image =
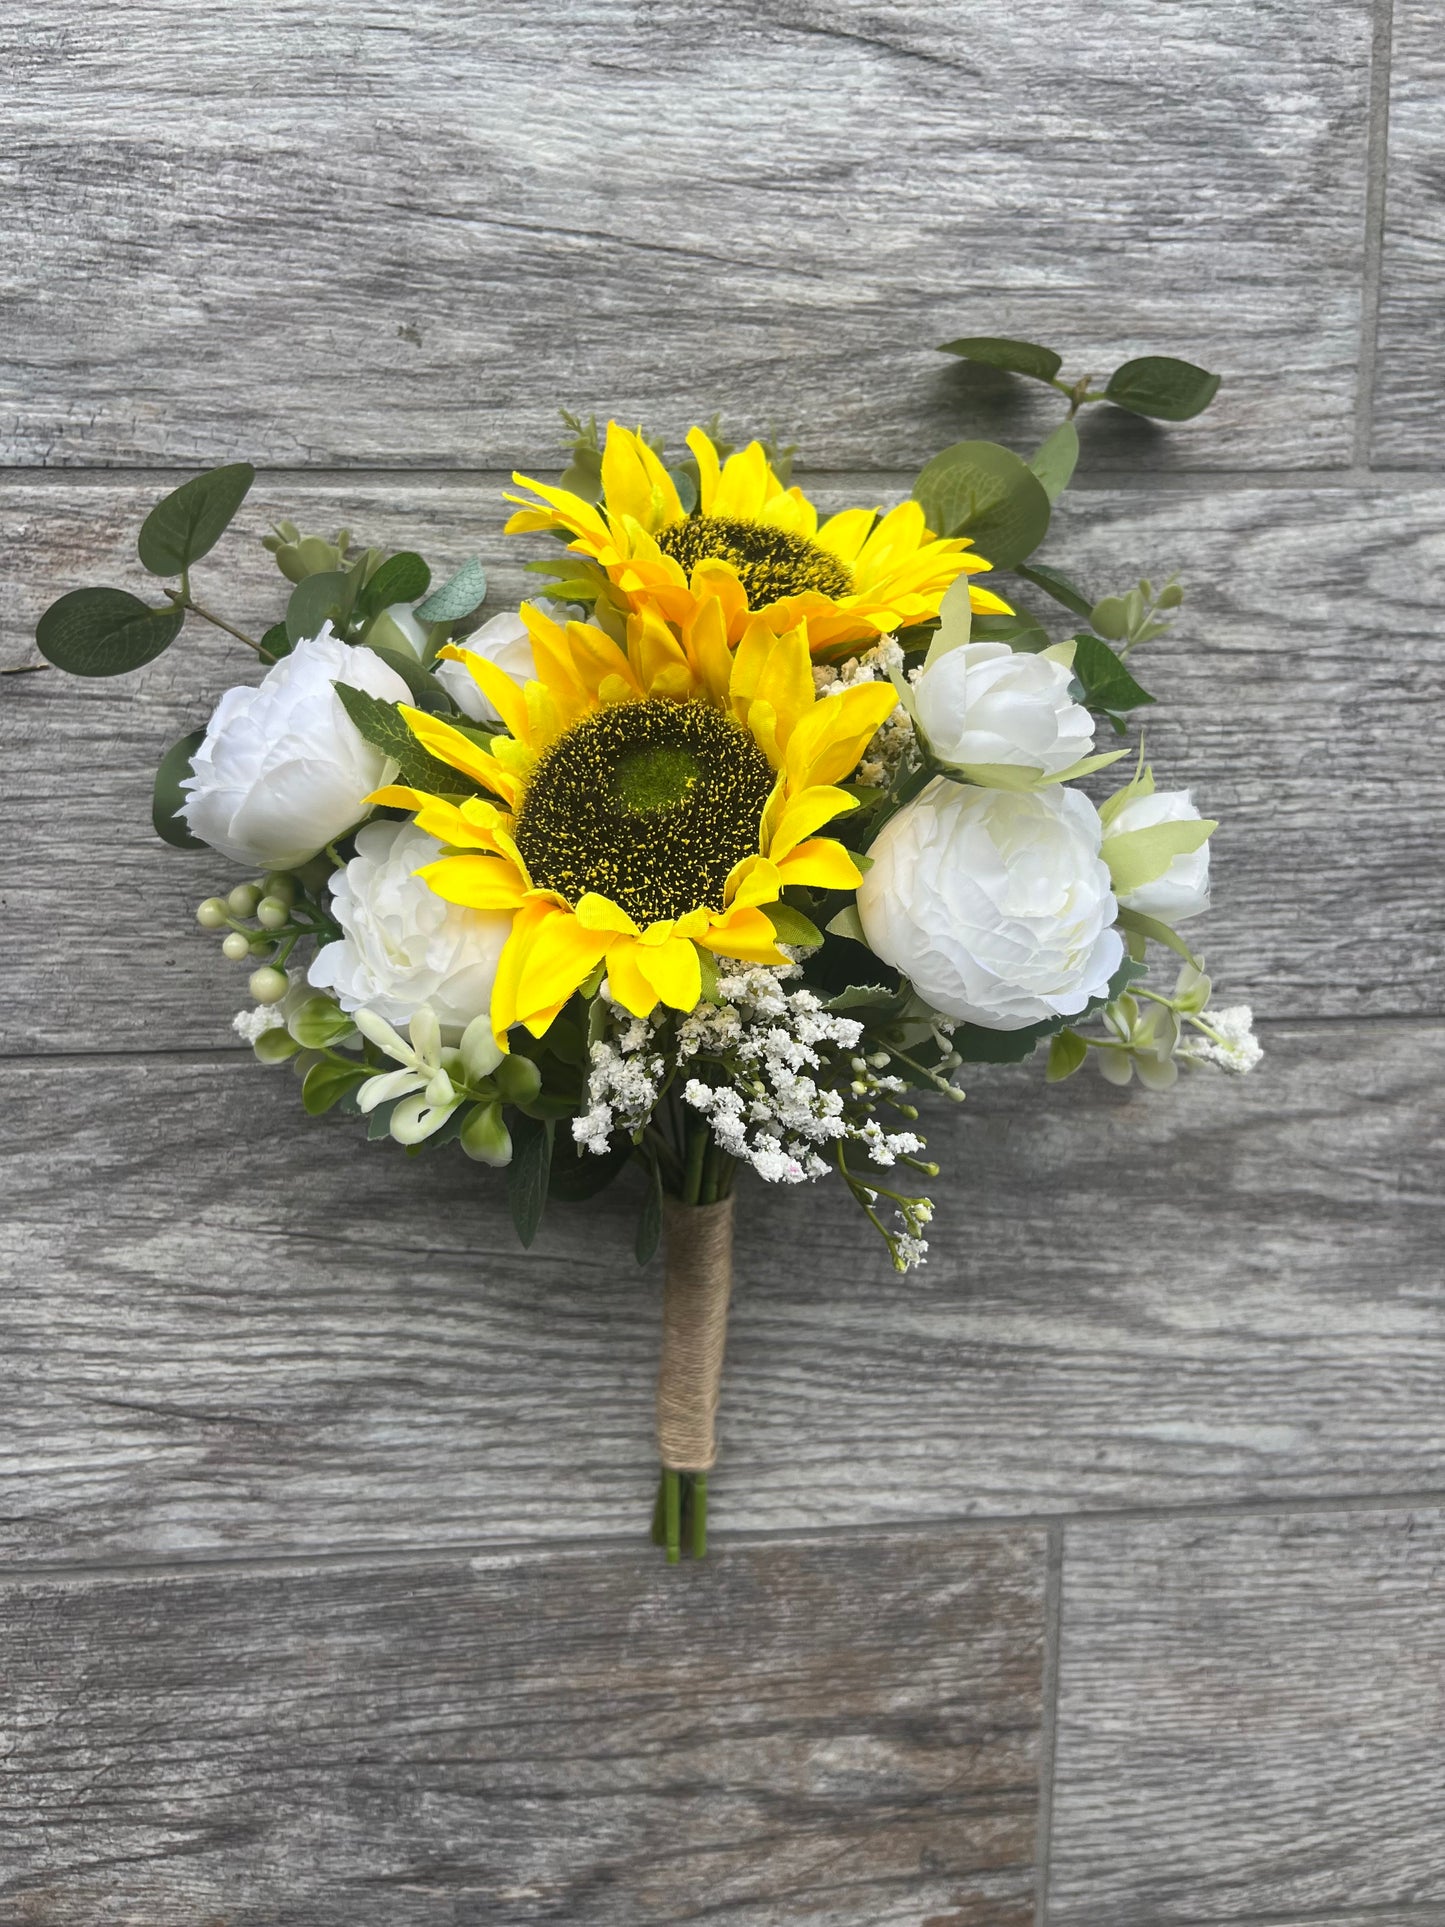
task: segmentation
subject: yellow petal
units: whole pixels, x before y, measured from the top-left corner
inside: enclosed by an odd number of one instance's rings
[[[633,1015],[643,1019],[657,1006],[659,992],[641,968],[642,949],[635,940],[620,938],[614,941],[607,951],[607,973],[610,996]]]
[[[796,886],[818,889],[856,889],[862,880],[862,874],[852,854],[841,844],[831,839],[815,838],[802,843],[777,863],[783,887]]]
[[[831,517],[820,526],[814,538],[819,546],[824,548],[844,562],[851,565],[872,529],[877,518],[877,510],[859,507],[843,511]]]
[[[443,762],[510,799],[515,788],[492,754],[446,722],[402,703],[398,707],[415,739],[431,754]],[[502,680],[510,684],[513,694],[520,700],[521,691],[504,676]]]
[[[868,682],[839,691],[819,701],[794,731],[787,748],[787,770],[793,789],[835,783],[851,773],[873,735],[897,705],[897,695],[890,683]]]
[[[720,474],[720,464],[716,449],[711,439],[701,427],[694,426],[686,436],[686,444],[697,462],[699,471],[699,512],[704,515],[712,515]]]
[[[603,491],[609,517],[630,516],[649,532],[683,518],[683,510],[674,483],[660,459],[641,437],[615,422],[609,422],[602,460]]]
[[[550,516],[522,497],[505,495],[504,499],[521,505],[521,516],[514,516],[509,527],[527,517],[526,527],[533,528],[553,526],[558,522],[595,546],[605,546],[609,540],[609,532],[600,512],[582,498],[565,489],[540,483],[514,471],[513,483],[533,491],[553,512]]]
[[[829,786],[818,786],[799,791],[785,802],[779,814],[776,826],[767,837],[766,854],[775,862],[780,861],[824,824],[857,807],[857,801],[843,790]]]
[[[678,1010],[686,1012],[695,1008],[701,996],[701,973],[696,947],[692,942],[672,936],[659,947],[640,945],[633,952],[639,970],[663,1002]]]
[[[970,584],[969,593],[970,604],[973,612],[987,614],[1015,614],[1014,608],[1001,598],[989,591]]]
[[[607,934],[585,929],[572,912],[552,905],[553,914],[537,926],[520,971],[516,990],[517,1016],[523,1022],[570,996],[584,981],[609,947]]]
[[[701,941],[703,947],[717,954],[751,962],[775,965],[786,964],[789,960],[777,947],[776,934],[771,923],[761,910],[756,908],[737,908],[716,923]]]
[[[637,924],[619,905],[598,893],[588,892],[581,897],[575,907],[575,916],[585,929],[595,932],[627,935],[635,937],[639,934]]]
[[[813,708],[816,698],[806,628],[797,627],[775,638],[764,660],[754,696],[770,704],[776,718],[775,735],[779,748],[785,747],[794,727],[801,717]]]
[[[519,908],[527,893],[527,882],[510,862],[499,856],[467,854],[442,858],[417,870],[415,874],[423,878],[432,890],[446,901],[474,909],[493,911]]]
[[[765,503],[777,486],[761,445],[754,441],[728,458],[723,465],[710,512],[714,515],[756,521]]]

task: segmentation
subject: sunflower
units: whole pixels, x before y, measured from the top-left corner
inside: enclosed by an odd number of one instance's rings
[[[514,480],[541,499],[508,496],[521,506],[505,525],[509,533],[542,529],[567,534],[604,600],[624,615],[654,609],[674,623],[685,623],[704,600],[723,601],[729,641],[736,643],[753,618],[780,634],[803,624],[812,654],[838,656],[893,630],[935,618],[944,593],[959,575],[987,572],[992,564],[973,554],[968,538],[939,539],[928,530],[920,504],[910,499],[884,514],[864,507],[845,510],[820,523],[816,508],[797,487],[785,488],[756,441],[722,461],[708,433],[695,426],[686,437],[700,476],[696,513],[686,514],[671,474],[641,435],[610,422],[602,459],[603,502],[596,507],[571,492],[514,475]],[[977,613],[1012,613],[1009,605],[987,591],[971,586],[970,602]]]
[[[689,1012],[703,995],[705,954],[773,965],[787,963],[767,910],[789,886],[852,890],[862,879],[851,853],[816,831],[857,803],[840,787],[897,701],[891,685],[871,681],[818,697],[803,626],[776,633],[760,615],[746,622],[736,650],[729,646],[721,598],[708,598],[679,632],[649,610],[629,620],[625,647],[591,624],[555,622],[524,604],[538,675],[523,688],[486,658],[451,644],[441,653],[465,665],[505,725],[487,747],[442,719],[402,705],[411,733],[426,750],[491,794],[460,799],[393,784],[369,800],[406,809],[449,850],[418,873],[448,902],[514,916],[494,985],[490,1017],[499,1045],[515,1023],[541,1036],[570,997],[605,967],[613,999],[641,1018],[661,1004]]]

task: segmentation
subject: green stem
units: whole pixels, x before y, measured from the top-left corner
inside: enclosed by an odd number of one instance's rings
[[[665,1554],[667,1563],[679,1563],[681,1555],[681,1478],[678,1472],[670,1468],[664,1468],[662,1476],[664,1514]]]
[[[699,1472],[692,1476],[691,1503],[691,1549],[693,1557],[699,1559],[704,1558],[706,1553],[707,1499],[707,1473]]]
[[[188,581],[183,579],[182,588],[178,590],[167,588],[165,592],[175,605],[197,615],[254,650],[259,654],[263,653],[262,645],[257,641],[197,602],[189,595]]]
[[[705,1163],[711,1135],[706,1124],[699,1119],[696,1124],[689,1123],[687,1127],[687,1152],[684,1178],[683,1201],[692,1204],[701,1203]]]

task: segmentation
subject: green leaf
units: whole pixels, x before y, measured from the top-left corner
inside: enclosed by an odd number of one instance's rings
[[[1073,613],[1087,620],[1091,615],[1091,605],[1087,597],[1068,576],[1053,568],[1040,563],[1014,564],[1014,573],[1042,590]]]
[[[1041,624],[1026,612],[1010,615],[978,615],[973,620],[973,640],[1005,642],[1017,652],[1038,653],[1051,646],[1051,638]]]
[[[419,620],[430,623],[457,621],[472,613],[485,599],[487,591],[487,577],[480,560],[474,557],[466,562],[444,583],[419,603],[414,612]]]
[[[975,363],[1049,382],[1057,375],[1062,364],[1061,357],[1048,347],[1010,338],[966,337],[941,345],[940,352],[949,353]]]
[[[364,1067],[343,1065],[323,1060],[312,1064],[306,1073],[302,1086],[302,1101],[305,1112],[312,1117],[324,1114],[374,1073]]]
[[[409,653],[368,642],[366,646],[398,674],[406,685],[417,704],[444,699],[445,693],[432,674],[422,667],[415,656]]]
[[[287,1030],[281,1027],[274,1027],[258,1035],[253,1046],[254,1054],[261,1063],[270,1066],[279,1065],[296,1056],[300,1048]]]
[[[1087,706],[1096,710],[1121,712],[1156,701],[1137,682],[1126,666],[1106,642],[1095,636],[1085,633],[1075,637],[1074,671],[1083,687]]]
[[[267,628],[261,639],[261,659],[263,663],[273,663],[291,652],[293,645],[284,620]]]
[[[593,1198],[614,1181],[630,1160],[634,1148],[625,1136],[613,1142],[601,1154],[581,1149],[576,1143],[569,1129],[555,1136],[549,1183],[549,1199],[567,1203],[581,1203]]]
[[[163,498],[144,520],[136,543],[140,561],[149,572],[161,576],[179,575],[211,550],[232,521],[255,480],[255,470],[248,462],[226,465],[193,478]]]
[[[698,485],[696,477],[686,468],[678,468],[667,471],[677,491],[684,514],[689,516],[698,504]]]
[[[646,1265],[655,1254],[661,1237],[663,1200],[660,1170],[654,1160],[650,1170],[649,1180],[640,1212],[635,1243],[635,1254],[638,1265]]]
[[[825,926],[829,934],[845,938],[866,946],[867,940],[855,902],[850,901]]]
[[[793,907],[781,902],[774,902],[762,906],[763,913],[772,924],[778,941],[791,946],[816,947],[823,943],[823,934],[811,920]]]
[[[1081,1068],[1087,1058],[1088,1047],[1084,1039],[1072,1030],[1065,1029],[1056,1033],[1051,1042],[1046,1071],[1046,1081],[1052,1083],[1062,1081]]]
[[[206,847],[204,841],[191,833],[179,812],[186,796],[180,787],[181,781],[192,774],[192,759],[207,733],[202,728],[182,738],[167,751],[157,771],[153,790],[152,821],[157,834],[173,848],[198,849]]]
[[[1118,922],[1121,928],[1133,935],[1160,943],[1197,969],[1201,968],[1200,961],[1174,929],[1162,921],[1125,907],[1119,909]]]
[[[1125,598],[1118,596],[1106,596],[1098,601],[1091,610],[1084,611],[1094,629],[1102,637],[1111,642],[1122,641],[1129,632],[1129,609]]]
[[[393,555],[383,562],[366,583],[358,598],[357,607],[362,616],[370,617],[397,603],[415,603],[425,596],[430,585],[431,573],[424,559],[416,553],[403,551]]]
[[[1192,853],[1202,847],[1219,824],[1214,819],[1164,822],[1139,830],[1105,836],[1102,851],[1117,895],[1126,895],[1156,880],[1165,873],[1176,857]]]
[[[305,639],[315,637],[327,621],[337,621],[345,603],[350,585],[348,571],[325,571],[308,576],[296,585],[289,600],[285,620],[286,632],[293,645]]]
[[[540,1225],[547,1199],[554,1127],[551,1121],[543,1121],[519,1114],[512,1136],[513,1156],[508,1169],[508,1196],[515,1229],[519,1240],[524,1247],[530,1247]]]
[[[1077,431],[1072,420],[1066,420],[1057,427],[1030,459],[1028,466],[1040,481],[1051,503],[1055,504],[1070,482],[1076,467],[1080,451]]]
[[[126,591],[99,587],[74,590],[53,603],[40,617],[35,636],[41,652],[51,664],[73,675],[93,677],[126,673],[156,658],[175,638],[184,623],[184,612],[177,608],[154,609]]]
[[[1012,567],[1036,549],[1049,527],[1051,504],[1040,480],[1019,457],[1000,445],[981,440],[954,444],[924,465],[912,492],[923,508],[929,527],[942,536],[969,535],[979,555],[999,567]]]
[[[397,763],[401,782],[413,788],[441,795],[476,794],[479,787],[462,772],[436,759],[415,739],[396,706],[340,681],[334,684],[337,695],[363,739]]]
[[[1104,398],[1129,411],[1150,418],[1174,422],[1190,420],[1208,407],[1220,387],[1221,377],[1185,361],[1169,357],[1148,356],[1128,361],[1115,371],[1104,390]]]
[[[299,1046],[308,1049],[325,1049],[355,1029],[351,1019],[331,998],[318,995],[307,999],[288,1019],[286,1028]]]
[[[513,1154],[513,1141],[503,1119],[502,1106],[498,1101],[473,1104],[459,1123],[458,1133],[463,1150],[468,1157],[495,1168],[507,1167]]]

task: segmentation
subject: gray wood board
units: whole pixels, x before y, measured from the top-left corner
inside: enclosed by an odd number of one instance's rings
[[[1429,1922],[1445,1919],[1445,1747],[1444,1514],[1404,1511],[1090,1525],[1067,1529],[1049,1921],[1055,1927],[1150,1927],[1251,1918],[1323,1920],[1355,1908],[1430,1908]]]
[[[233,1573],[0,1590],[6,1842],[0,1896],[5,1921],[37,1927],[410,1927],[411,1923],[625,1927],[720,1919],[751,1927],[1031,1927],[1043,1636],[1042,1534],[933,1532],[731,1547],[701,1566],[669,1570],[645,1552],[559,1553],[249,1575]]]
[[[593,0],[558,21],[521,0],[483,7],[381,0],[318,31],[305,8],[136,4],[102,14],[80,0],[58,0],[2,30],[7,87],[0,204],[9,312],[0,355],[0,460],[24,464],[225,461],[472,466],[540,460],[560,404],[649,421],[672,436],[719,408],[736,423],[776,426],[823,467],[907,466],[981,421],[1038,431],[1054,412],[1044,392],[949,372],[935,345],[962,334],[1016,334],[1067,349],[1069,373],[1107,371],[1132,353],[1176,353],[1222,370],[1228,385],[1209,420],[1174,436],[1102,409],[1089,427],[1106,459],[1132,466],[1340,465],[1350,460],[1359,337],[1371,8],[1367,0],[1180,0],[1163,30],[1153,0],[1091,8],[1056,0],[1031,8],[1026,38],[1010,12],[959,0],[673,4]]]
[[[1178,568],[1190,590],[1175,639],[1150,645],[1134,664],[1162,707],[1141,713],[1162,784],[1186,784],[1223,825],[1215,840],[1216,909],[1191,927],[1228,992],[1272,1015],[1439,1011],[1445,904],[1431,888],[1445,777],[1435,726],[1445,673],[1434,638],[1445,581],[1445,492],[1424,487],[1411,492],[1270,489],[1192,493],[1090,492],[1066,498],[1044,554],[1077,570],[1094,595]],[[226,1041],[245,978],[192,923],[196,901],[237,874],[220,859],[165,850],[152,835],[149,800],[155,765],[169,743],[201,723],[222,687],[257,674],[246,651],[196,624],[166,656],[131,677],[83,682],[50,672],[0,681],[0,735],[10,776],[4,898],[13,938],[1,1039],[6,1052],[210,1045]],[[235,532],[196,570],[197,592],[257,634],[283,610],[285,585],[255,537],[289,508],[305,526],[423,548],[440,574],[478,548],[492,569],[494,608],[537,584],[518,565],[536,546],[499,538],[499,477],[452,483],[262,479]],[[91,580],[143,587],[132,541],[155,485],[98,479],[0,483],[0,533],[10,565],[0,589],[0,630],[9,662],[34,660],[29,634],[40,610],[62,590]],[[889,499],[876,477],[830,488],[826,501]],[[1061,636],[1074,619],[1035,596]]]
[[[1440,398],[1445,385],[1445,242],[1441,182],[1442,96],[1445,92],[1445,25],[1435,0],[1394,0],[1390,92],[1389,150],[1373,408],[1373,454],[1377,461],[1439,470],[1441,455],[1439,428]]]
[[[1050,1091],[1036,1069],[978,1072],[969,1104],[925,1120],[943,1174],[930,1264],[902,1280],[837,1185],[783,1191],[744,1181],[713,1514],[720,1539],[742,1530],[1445,1488],[1439,1406],[1445,1348],[1440,1186],[1445,1028],[1418,1023],[1273,1027],[1264,1064],[1245,1081],[1198,1077],[1172,1095],[1121,1094],[1089,1071]],[[155,1058],[5,1066],[0,1121],[9,1221],[0,1326],[4,1459],[0,1551],[31,1562],[642,1534],[656,1478],[651,1409],[660,1327],[658,1268],[639,1273],[631,1253],[640,1186],[631,1173],[592,1207],[555,1207],[530,1253],[516,1247],[499,1177],[467,1163],[455,1147],[411,1160],[349,1119],[305,1120],[293,1077],[247,1060]]]

